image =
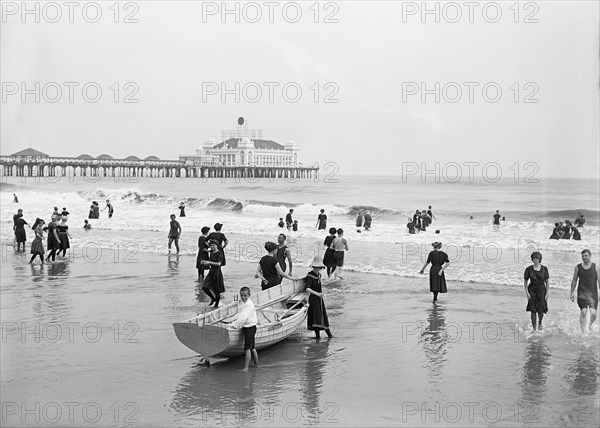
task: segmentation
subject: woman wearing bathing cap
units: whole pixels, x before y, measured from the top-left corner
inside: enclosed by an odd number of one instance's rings
[[[438,293],[446,293],[447,291],[445,276],[444,271],[450,263],[447,254],[441,250],[442,244],[436,241],[437,242],[432,243],[433,249],[429,254],[425,264],[419,273],[423,274],[425,269],[429,263],[433,264],[430,270],[430,290],[433,294],[433,302],[435,303],[437,300]]]
[[[549,273],[547,267],[541,264],[542,258],[542,254],[538,251],[531,253],[531,258],[533,265],[527,267],[524,273],[524,287],[528,301],[526,311],[531,312],[531,318],[532,326],[534,331],[542,329],[542,320],[544,315],[548,310],[547,302],[549,289]],[[536,326],[536,314],[539,321]]]

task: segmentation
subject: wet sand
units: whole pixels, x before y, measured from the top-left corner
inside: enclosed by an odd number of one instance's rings
[[[304,327],[286,341],[259,353],[261,367],[243,374],[241,357],[209,366],[176,339],[171,325],[202,311],[208,300],[198,291],[194,256],[178,257],[139,253],[127,259],[105,250],[97,257],[80,258],[42,267],[14,254],[4,254],[2,265],[2,410],[3,426],[268,426],[309,425],[332,426],[598,426],[599,335],[598,323],[589,337],[580,336],[577,305],[568,301],[568,290],[553,289],[543,334],[531,335],[523,288],[448,282],[448,292],[433,306],[426,276],[415,278],[346,273],[346,281],[326,285],[326,303],[335,338],[317,341]],[[258,281],[253,278],[255,264],[234,262],[223,268],[226,287],[224,303],[230,302],[241,286],[247,285],[258,292]],[[296,276],[309,268],[297,267]]]

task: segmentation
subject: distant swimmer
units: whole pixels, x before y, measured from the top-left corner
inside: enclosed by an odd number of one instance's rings
[[[421,218],[421,231],[426,231],[426,227],[427,227],[429,223],[428,219],[429,219],[424,209],[424,211],[421,212],[420,220]]]
[[[184,202],[181,202],[178,208],[179,208],[180,212],[180,217],[186,217],[185,210],[185,206]]]
[[[432,206],[429,206],[427,212],[427,214],[431,219],[436,220],[437,220],[435,216],[432,212]]]
[[[298,220],[294,220],[292,227],[293,232],[294,231],[298,231]]]
[[[571,227],[572,231],[572,239],[575,240],[581,240],[581,235],[578,229],[574,226]]]
[[[560,224],[560,223],[556,222],[552,233],[549,239],[553,239],[558,240],[562,237],[561,236],[559,233],[561,231]]]
[[[112,205],[110,201],[110,200],[107,199],[106,202],[106,207],[101,211],[108,209],[108,217],[109,219],[112,218],[114,210]]]
[[[575,226],[580,227],[580,228],[583,227],[586,221],[583,214],[581,213],[580,212],[578,216],[574,221]]]
[[[284,228],[285,224],[284,223],[283,218],[279,218],[279,220],[278,227],[283,228]]]
[[[565,224],[562,229],[563,233],[563,234],[561,237],[561,239],[571,239],[572,229],[572,225],[570,221],[569,220],[565,220]]]
[[[19,201],[17,195],[13,193],[13,203],[19,203]]]
[[[500,215],[499,210],[496,210],[495,214],[493,216],[493,225],[494,229],[499,229],[500,225],[500,221],[502,216]]]
[[[63,217],[67,217],[66,216],[70,215],[70,214],[64,206],[61,213],[62,218]]]
[[[408,220],[408,222],[406,226],[408,229],[408,233],[411,234],[416,234],[415,226],[413,222],[412,218],[409,217]]]
[[[363,220],[362,211],[359,211],[356,220],[356,227],[362,227],[363,225]]]
[[[90,230],[92,227],[90,223],[89,224],[88,220],[84,220],[84,227],[83,225],[84,230]]]
[[[170,217],[171,221],[170,222],[170,228],[168,236],[168,249],[170,254],[171,248],[173,242],[174,242],[178,254],[180,250],[179,247],[179,240],[181,232],[181,227],[179,223],[174,219],[176,218],[175,214],[171,214]]]
[[[291,230],[293,222],[292,213],[293,215],[294,210],[292,209],[290,209],[288,213],[286,215],[286,221],[285,219],[287,230]]]
[[[413,224],[416,231],[419,232],[421,229],[421,219],[420,214],[421,214],[419,210],[416,210],[414,215],[413,216]]]
[[[575,268],[571,286],[571,292],[570,297],[571,301],[575,301],[575,290],[577,287],[577,303],[580,309],[580,325],[583,333],[588,333],[597,316],[598,302],[598,292],[600,273],[597,265],[591,262],[591,251],[585,248],[581,253],[582,263],[578,264]],[[590,320],[589,325],[586,321],[588,311],[590,314]]]
[[[320,209],[320,213],[317,220],[316,226],[318,229],[319,230],[324,230],[326,229],[327,221],[327,216],[324,209]]]
[[[364,229],[366,230],[370,230],[372,221],[372,217],[369,211],[366,211],[365,215],[364,216]]]
[[[58,207],[54,207],[54,212],[53,210],[52,216],[59,216],[60,218],[60,214],[58,210]]]
[[[533,265],[527,267],[524,273],[524,286],[528,302],[526,307],[526,311],[531,312],[531,319],[533,330],[542,330],[542,322],[544,315],[548,311],[549,281],[549,273],[547,267],[541,264],[542,258],[542,254],[538,251],[531,253],[531,258]],[[538,322],[536,325],[536,315],[537,314]]]

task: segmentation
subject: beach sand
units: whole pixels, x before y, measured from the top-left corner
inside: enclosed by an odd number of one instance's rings
[[[300,425],[343,426],[599,426],[599,331],[597,322],[591,335],[583,337],[579,330],[578,307],[568,300],[568,289],[552,289],[543,332],[532,336],[523,288],[448,281],[448,293],[440,296],[438,305],[432,305],[427,276],[412,278],[346,272],[346,280],[323,286],[334,338],[317,340],[303,327],[287,340],[259,353],[261,367],[242,373],[243,359],[237,358],[207,366],[175,337],[171,323],[190,318],[207,306],[206,296],[198,290],[195,256],[170,256],[140,253],[132,255],[105,249],[43,267],[28,263],[29,255],[3,254],[1,315],[2,321],[2,419],[5,426],[277,426]],[[259,290],[253,263],[229,262],[223,270],[227,289],[222,303],[231,302],[241,286],[249,285],[254,293]],[[310,269],[297,266],[295,275],[304,275]]]

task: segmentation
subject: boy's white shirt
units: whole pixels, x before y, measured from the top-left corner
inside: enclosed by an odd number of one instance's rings
[[[237,319],[232,324],[235,328],[246,327],[252,327],[257,325],[257,316],[254,304],[250,298],[245,302],[240,302],[240,310]]]

